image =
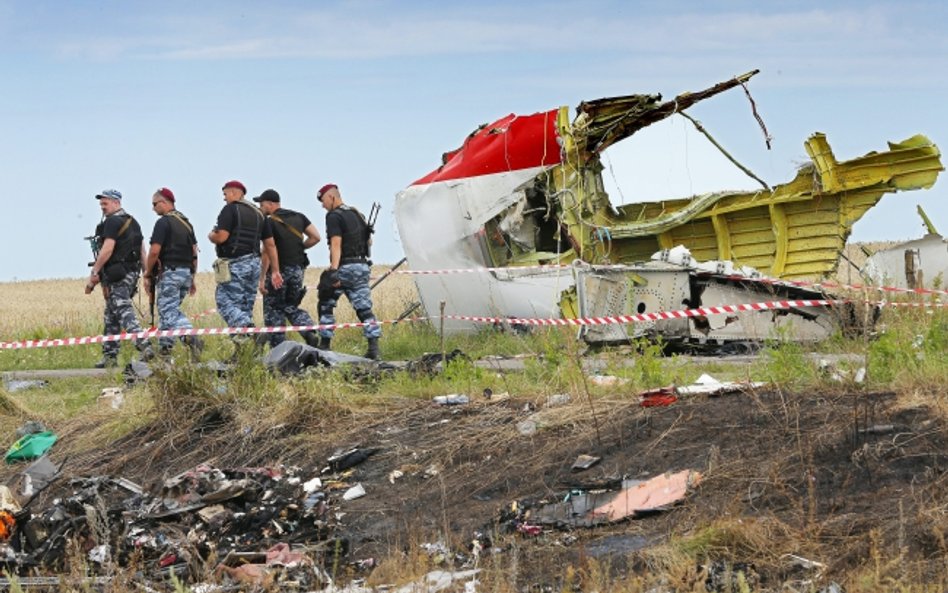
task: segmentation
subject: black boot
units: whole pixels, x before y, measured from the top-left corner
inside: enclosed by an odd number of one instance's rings
[[[368,338],[368,349],[364,357],[373,360],[380,360],[379,349],[379,338],[375,337],[373,338]]]
[[[101,369],[107,368],[116,367],[118,363],[117,360],[117,355],[104,355],[99,361],[94,364],[94,368]]]
[[[320,337],[317,348],[323,350],[331,350],[331,338],[325,337]]]
[[[185,336],[183,339],[183,343],[187,346],[190,352],[191,359],[195,361],[199,360],[204,347],[204,343],[199,336]]]
[[[312,331],[304,331],[306,332],[301,332],[301,336],[306,344],[311,347],[316,348],[320,348],[320,343],[321,341],[317,333]]]

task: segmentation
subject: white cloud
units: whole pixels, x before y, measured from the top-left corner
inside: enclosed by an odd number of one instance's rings
[[[139,37],[132,33],[107,44],[79,29],[58,44],[63,54],[100,58],[138,57],[213,60],[261,58],[355,59],[506,52],[534,52],[587,53],[591,51],[638,52],[650,55],[693,56],[698,52],[733,54],[749,52],[818,54],[833,46],[878,53],[890,44],[900,42],[895,23],[904,23],[888,8],[869,5],[852,9],[754,12],[641,14],[617,5],[601,5],[598,11],[585,9],[580,13],[563,5],[550,8],[499,6],[412,11],[399,3],[345,3],[331,8],[291,10],[279,6],[202,14],[158,14],[121,17],[123,29],[141,30]]]

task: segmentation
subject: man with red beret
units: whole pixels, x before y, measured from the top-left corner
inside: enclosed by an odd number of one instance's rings
[[[371,232],[364,216],[357,210],[345,204],[336,185],[328,183],[317,191],[316,197],[326,211],[326,230],[330,251],[330,266],[321,276],[318,297],[319,325],[335,325],[334,309],[340,296],[344,293],[353,307],[359,320],[364,323],[363,331],[368,343],[366,358],[379,360],[379,341],[381,329],[372,310],[371,291],[369,286],[370,266],[368,258]],[[321,329],[320,349],[329,349],[334,332],[330,329]]]
[[[193,327],[187,316],[181,311],[181,303],[188,294],[195,295],[194,277],[198,261],[196,238],[191,223],[176,207],[174,192],[164,186],[152,194],[152,207],[159,217],[154,226],[150,241],[150,247],[144,268],[144,285],[146,293],[155,296],[159,319],[159,330],[189,329]],[[160,337],[159,342],[161,354],[168,354],[176,341],[173,337]],[[182,336],[182,341],[189,346],[196,355],[200,349],[200,340],[195,336]]]
[[[259,280],[261,263],[261,241],[271,261],[278,261],[272,234],[267,232],[263,213],[250,201],[245,198],[247,188],[239,181],[227,181],[222,188],[225,204],[218,216],[217,223],[208,236],[209,240],[216,245],[217,259],[214,264],[217,286],[215,295],[218,311],[229,327],[253,327],[253,308]],[[271,282],[276,289],[283,285],[278,267],[271,269]]]

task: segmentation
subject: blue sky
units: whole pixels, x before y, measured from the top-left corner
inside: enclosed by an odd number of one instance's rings
[[[149,196],[160,186],[172,187],[201,239],[202,269],[208,269],[214,253],[206,237],[222,204],[220,187],[227,179],[241,179],[254,196],[270,186],[282,194],[285,206],[306,212],[322,229],[323,211],[314,200],[315,189],[327,182],[338,183],[346,201],[367,210],[373,200],[382,204],[375,249],[376,262],[394,263],[402,254],[391,213],[395,193],[437,166],[442,152],[457,147],[476,126],[511,113],[530,113],[612,95],[659,92],[668,98],[759,67],[750,89],[774,142],[769,152],[742,91],[730,91],[689,110],[735,156],[771,184],[788,181],[806,158],[802,143],[813,131],[825,132],[839,159],[852,158],[921,132],[948,148],[948,11],[941,2],[640,2],[629,1],[448,3],[371,0],[345,2],[0,2],[0,169],[8,206],[1,224],[7,246],[0,281],[84,276],[90,255],[82,237],[91,233],[101,214],[92,196],[110,186],[125,193],[124,205],[149,232],[155,220]],[[614,202],[677,197],[716,189],[757,187],[714,154],[681,118],[673,118],[609,150],[606,176]],[[932,190],[889,195],[855,227],[855,240],[908,239],[923,232],[914,207],[921,203],[943,235],[948,232],[948,198],[942,178]],[[324,265],[322,244],[311,255],[314,265]]]

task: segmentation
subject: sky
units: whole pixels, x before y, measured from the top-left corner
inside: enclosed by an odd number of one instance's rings
[[[376,263],[393,263],[403,257],[392,212],[396,193],[438,166],[443,152],[456,148],[475,127],[512,113],[527,114],[603,97],[656,92],[668,98],[759,68],[748,87],[774,144],[769,151],[743,91],[735,89],[701,103],[689,110],[730,153],[771,185],[788,181],[807,159],[802,143],[815,131],[825,132],[839,160],[857,157],[921,132],[948,148],[948,5],[940,1],[862,2],[640,2],[634,1],[450,3],[402,0],[229,2],[39,1],[0,0],[0,175],[7,206],[0,223],[5,245],[0,281],[84,277],[91,257],[86,240],[102,215],[93,196],[107,187],[123,191],[125,208],[141,222],[147,239],[156,218],[150,207],[151,194],[162,185],[175,191],[178,207],[194,223],[201,250],[201,270],[209,269],[214,250],[206,237],[223,203],[220,189],[225,180],[240,179],[254,196],[270,187],[280,192],[285,207],[305,212],[322,231],[324,214],[314,191],[329,181],[338,184],[345,201],[367,211],[374,200],[381,204],[373,253]],[[614,203],[681,197],[719,189],[754,189],[759,186],[726,162],[683,118],[675,116],[607,150],[604,176]],[[889,194],[855,226],[852,241],[902,240],[924,233],[915,205],[922,205],[940,232],[948,234],[948,184],[943,175],[931,190]],[[328,255],[321,243],[310,252],[313,265],[322,266]]]

